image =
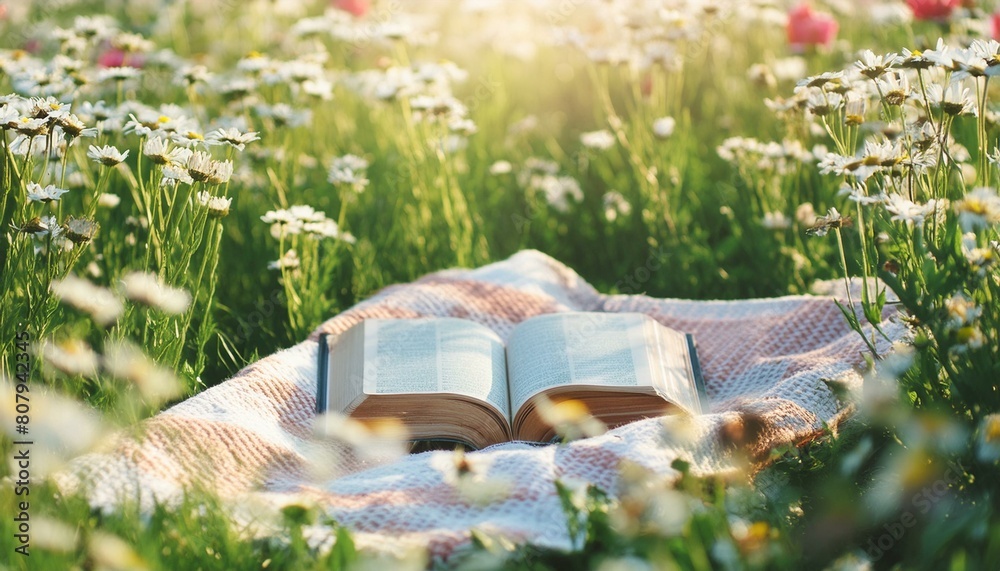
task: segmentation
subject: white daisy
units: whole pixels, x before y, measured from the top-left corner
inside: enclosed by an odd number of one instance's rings
[[[215,162],[210,154],[202,151],[195,151],[189,158],[186,165],[188,174],[194,181],[201,182],[208,181],[212,176],[215,166]]]
[[[289,249],[279,260],[270,262],[268,264],[268,269],[274,270],[293,269],[300,267],[300,260],[294,249]]]
[[[217,196],[212,196],[208,191],[199,191],[198,196],[199,203],[208,210],[209,217],[222,218],[229,214],[232,198]]]
[[[37,183],[29,182],[27,185],[27,197],[30,202],[42,202],[47,203],[59,200],[61,196],[69,192],[68,189],[57,188],[51,184],[43,187]]]
[[[63,226],[64,233],[67,238],[74,243],[79,244],[83,244],[91,241],[96,234],[99,228],[99,224],[92,219],[71,217],[67,219]]]
[[[106,166],[115,166],[125,161],[129,154],[129,149],[121,153],[116,147],[108,145],[101,147],[90,145],[87,156],[94,161]]]
[[[855,68],[863,75],[873,80],[881,76],[890,68],[894,66],[899,58],[899,55],[895,53],[890,53],[883,55],[877,55],[869,49],[865,49],[861,54],[860,60],[854,63]]]
[[[17,121],[13,128],[23,135],[30,137],[34,137],[48,133],[47,123],[47,119],[41,118],[33,118],[24,116]]]
[[[194,183],[194,179],[189,175],[186,169],[169,164],[162,166],[162,174],[161,185],[176,185],[177,183],[192,184]]]
[[[149,139],[144,142],[142,152],[146,156],[153,162],[161,165],[175,162],[172,158],[167,140],[158,136]]]
[[[964,86],[961,82],[951,83],[947,88],[938,83],[932,83],[927,88],[927,99],[932,106],[941,108],[946,113],[950,115],[975,115],[977,111],[977,106],[969,88]]]
[[[245,133],[240,132],[237,128],[220,128],[205,135],[206,140],[215,141],[229,145],[240,151],[244,150],[247,143],[260,140],[258,133],[253,131]]]
[[[959,222],[964,232],[982,230],[1000,221],[1000,198],[994,189],[987,187],[977,187],[968,193],[960,200],[955,202],[953,206],[958,215]]]

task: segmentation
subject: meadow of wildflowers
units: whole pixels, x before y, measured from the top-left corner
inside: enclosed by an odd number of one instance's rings
[[[92,514],[84,498],[61,496],[45,477],[117,430],[138,430],[139,420],[223,380],[244,365],[305,337],[322,321],[381,288],[446,267],[479,265],[535,247],[565,262],[603,291],[671,297],[736,299],[809,292],[840,279],[854,292],[840,309],[859,335],[887,311],[898,311],[911,331],[889,356],[871,348],[861,394],[830,385],[855,414],[811,443],[750,460],[740,477],[696,478],[679,463],[680,481],[626,467],[616,497],[577,481],[559,487],[576,551],[555,552],[476,535],[470,548],[447,563],[480,568],[723,569],[1000,569],[1000,381],[998,237],[1000,218],[1000,114],[994,77],[1000,74],[1000,7],[984,1],[713,0],[207,0],[1,0],[0,5],[0,364],[4,459],[14,457],[22,361],[30,370],[31,426],[45,437],[32,464],[32,555],[18,556],[17,465],[0,466],[0,569],[303,569],[384,564],[354,550],[348,531],[329,521],[337,546],[319,553],[306,546],[301,527],[317,516],[309,506],[287,506],[274,541],[255,540],[230,521],[211,495],[194,490],[182,506]],[[494,490],[457,454],[453,485],[476,493]],[[336,429],[357,447],[387,437],[348,423]],[[586,416],[556,412],[564,434],[590,434]],[[732,453],[738,456],[753,426],[732,434]],[[392,565],[425,566],[420,553]],[[652,255],[662,263],[635,280]]]

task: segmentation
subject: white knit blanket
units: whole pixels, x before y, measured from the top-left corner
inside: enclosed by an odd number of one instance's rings
[[[779,444],[804,442],[815,436],[825,423],[835,424],[844,413],[822,379],[837,379],[856,386],[862,381],[855,369],[862,361],[863,343],[848,327],[831,297],[805,296],[743,301],[694,301],[600,294],[566,266],[537,251],[523,251],[504,261],[473,270],[457,269],[431,274],[411,284],[391,286],[323,324],[309,339],[254,363],[229,379],[147,420],[141,437],[121,436],[111,449],[77,458],[57,479],[64,487],[85,490],[94,506],[110,510],[121,501],[139,501],[142,506],[176,501],[188,486],[209,486],[232,508],[235,521],[257,521],[256,533],[269,533],[268,521],[282,504],[307,501],[353,531],[356,542],[363,548],[397,551],[414,546],[428,548],[435,557],[446,557],[469,539],[471,529],[550,547],[569,548],[567,528],[553,482],[558,478],[588,481],[614,495],[621,462],[630,461],[669,477],[674,459],[685,459],[698,474],[733,470],[732,459],[719,439],[720,432],[754,432],[748,451],[757,455]],[[467,454],[479,477],[509,482],[509,492],[488,503],[472,501],[452,487],[454,462],[451,452],[427,452],[385,462],[338,456],[333,446],[313,437],[318,333],[341,333],[362,319],[454,316],[481,322],[506,339],[515,324],[537,314],[564,311],[644,312],[670,327],[695,335],[711,409],[679,430],[676,420],[648,419],[615,429],[604,435],[563,445],[535,446],[514,442]],[[315,544],[332,541],[331,528],[318,524],[306,531]],[[893,339],[903,336],[904,326],[888,318],[882,327]],[[314,469],[320,458],[325,471]]]

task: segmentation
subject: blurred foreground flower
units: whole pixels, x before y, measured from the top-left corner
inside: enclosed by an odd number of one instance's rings
[[[442,478],[445,483],[452,487],[462,500],[471,504],[484,505],[501,501],[507,497],[511,490],[512,484],[509,480],[502,478],[490,477],[488,473],[491,461],[489,457],[480,455],[469,456],[460,448],[450,454],[444,453],[437,454],[432,460],[432,464],[442,474]]]
[[[406,454],[408,450],[408,432],[403,424],[395,418],[376,419],[364,422],[336,413],[327,413],[317,418],[314,425],[314,432],[318,437],[331,439],[345,444],[362,460],[378,460],[393,459]]]
[[[191,295],[183,289],[172,287],[161,282],[155,274],[144,272],[130,272],[122,278],[125,296],[129,299],[157,309],[167,314],[174,315],[180,314],[187,310],[191,302]]]
[[[993,413],[984,417],[979,428],[976,451],[977,459],[982,462],[987,463],[996,463],[1000,458],[1000,413]]]
[[[822,12],[815,12],[809,4],[803,3],[792,9],[789,13],[787,28],[788,43],[795,49],[801,49],[807,46],[814,46],[818,45],[829,46],[835,38],[839,28],[839,24],[830,14]]]
[[[32,385],[30,396],[31,400],[30,435],[35,446],[31,453],[31,477],[42,478],[56,470],[65,462],[91,449],[97,444],[105,430],[99,415],[87,406],[77,401]],[[5,379],[0,379],[0,425],[5,433],[13,440],[22,439],[14,429],[24,421],[18,419],[16,396],[19,392]]]
[[[591,415],[588,408],[584,402],[578,400],[570,399],[554,402],[544,395],[539,395],[533,399],[541,418],[544,422],[553,427],[558,435],[567,440],[571,440],[582,437],[590,437],[600,435],[607,431],[607,425]]]
[[[110,343],[105,349],[104,366],[110,374],[120,379],[132,382],[137,386],[145,402],[152,405],[156,405],[180,395],[181,391],[181,384],[172,372],[155,364],[141,349],[127,342]]]
[[[53,281],[50,286],[51,291],[60,301],[88,314],[100,325],[107,325],[116,320],[124,308],[122,303],[110,290],[93,284],[87,280],[70,275],[63,279]]]
[[[985,229],[1000,222],[1000,197],[993,188],[978,186],[952,205],[958,216],[960,225],[965,232],[975,231]]]
[[[88,544],[88,551],[96,569],[111,570],[124,570],[135,571],[148,569],[147,565],[129,544],[119,537],[102,531],[95,531],[90,537]]]
[[[48,551],[68,553],[76,549],[79,534],[77,526],[68,524],[62,521],[44,516],[34,516],[32,523],[32,547],[37,547]]]
[[[699,502],[672,487],[672,479],[657,474],[641,465],[630,462],[624,462],[619,467],[619,501],[609,514],[613,526],[620,532],[628,536],[653,533],[665,537],[681,535],[691,518],[693,505]]]
[[[45,341],[40,346],[40,353],[46,363],[69,375],[77,375],[90,376],[96,373],[98,365],[98,356],[84,340],[70,338],[59,342]]]

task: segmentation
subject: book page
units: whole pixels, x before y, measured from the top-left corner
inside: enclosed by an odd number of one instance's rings
[[[497,335],[486,327],[467,320],[451,318],[392,320],[372,319],[365,322],[365,355],[364,392],[368,394],[455,393],[483,400],[491,404],[509,419],[510,411],[508,400],[506,363],[503,343]]]
[[[512,410],[516,411],[535,394],[551,387],[569,384],[632,387],[653,385],[647,349],[643,316],[636,314],[580,313],[563,313],[532,318],[517,327],[508,341],[508,369],[510,378]]]
[[[651,342],[649,346],[654,385],[658,392],[673,402],[693,413],[700,413],[702,409],[699,390],[694,379],[691,352],[686,335],[675,330],[667,328],[651,319],[646,325],[647,335]]]

